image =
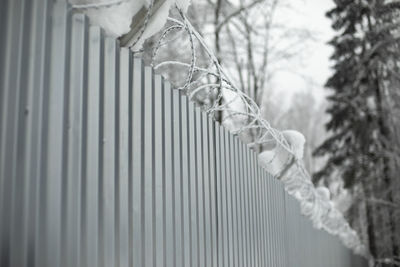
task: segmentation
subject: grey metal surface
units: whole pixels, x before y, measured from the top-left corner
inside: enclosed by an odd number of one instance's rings
[[[311,223],[301,215],[297,201],[285,194],[283,185],[258,166],[256,154],[244,144],[187,99],[181,92],[171,89],[171,85],[149,67],[145,67],[142,61],[94,26],[89,26],[87,19],[80,14],[73,14],[66,1],[34,0],[2,0],[0,15],[0,165],[0,266],[116,266],[120,267],[165,266],[218,267],[299,266],[337,266],[350,267],[365,266],[365,261],[342,246],[336,238],[312,228]]]

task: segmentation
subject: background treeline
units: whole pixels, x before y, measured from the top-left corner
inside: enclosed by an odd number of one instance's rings
[[[345,187],[350,190],[353,200],[347,216],[353,226],[359,233],[368,247],[378,266],[400,266],[400,100],[400,2],[377,0],[336,0],[334,8],[326,14],[332,21],[332,27],[338,32],[330,43],[335,49],[332,59],[334,63],[334,73],[325,86],[332,90],[327,111],[331,115],[326,127],[332,135],[315,151],[315,155],[328,157],[326,165],[314,175],[314,182],[322,181],[329,184],[332,177],[341,177]]]

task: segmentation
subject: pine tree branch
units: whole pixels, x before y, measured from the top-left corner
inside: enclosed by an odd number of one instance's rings
[[[394,203],[390,201],[387,201],[382,199],[372,198],[367,198],[369,199],[364,199],[368,202],[372,204],[377,204],[382,205],[396,209],[400,209],[400,205]]]
[[[394,259],[390,258],[381,258],[373,260],[377,263],[392,264],[394,266],[400,266],[400,261],[397,260],[393,258]]]

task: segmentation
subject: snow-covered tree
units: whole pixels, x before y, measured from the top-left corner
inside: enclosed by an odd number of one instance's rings
[[[397,196],[399,188],[399,130],[398,109],[396,110],[399,92],[399,21],[398,16],[399,2],[376,0],[337,0],[335,8],[326,14],[333,20],[333,27],[338,33],[331,43],[335,49],[332,59],[335,63],[334,68],[335,72],[325,85],[334,92],[329,98],[330,106],[327,111],[332,117],[325,127],[333,134],[314,152],[318,156],[329,156],[326,165],[313,176],[315,182],[321,179],[329,180],[333,175],[342,177],[345,187],[350,189],[355,200],[348,216],[354,225],[358,225],[360,234],[363,235],[373,257],[379,259],[397,259],[400,255],[399,200]],[[391,263],[387,264],[381,261],[382,266],[395,266]],[[363,233],[361,225],[367,225]]]

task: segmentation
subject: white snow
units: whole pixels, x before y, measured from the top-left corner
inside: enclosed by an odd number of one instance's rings
[[[285,169],[285,168],[290,162],[291,156],[285,149],[280,146],[276,146],[275,148],[271,150],[267,150],[263,152],[258,155],[259,164],[265,168],[268,172],[275,176],[279,175],[280,172]]]
[[[326,202],[330,201],[330,192],[328,188],[324,186],[319,186],[321,187],[316,188],[316,192],[318,196],[321,200]]]
[[[281,132],[289,146],[292,154],[285,149],[278,142],[273,149],[265,151],[259,154],[258,158],[259,162],[267,171],[281,179],[285,186],[285,190],[291,195],[299,201],[302,214],[310,219],[316,229],[323,229],[329,233],[338,236],[342,241],[344,245],[351,249],[356,253],[362,255],[366,255],[366,249],[362,244],[356,232],[351,228],[341,212],[335,207],[334,203],[331,199],[331,191],[326,187],[322,186],[315,188],[311,180],[307,179],[309,176],[302,174],[295,165],[289,165],[293,157],[296,161],[296,164],[302,164],[301,159],[303,158],[305,139],[303,135],[296,131],[289,130]],[[285,170],[285,175],[281,175],[283,170]]]
[[[101,7],[97,8],[85,8],[81,10],[89,17],[92,24],[102,27],[110,36],[117,37],[129,32],[132,18],[143,6],[145,4],[145,0],[134,0],[132,1],[125,1],[119,4],[108,6]],[[110,0],[68,0],[72,5],[97,4],[110,3]]]
[[[297,160],[301,160],[303,158],[304,150],[305,139],[303,135],[297,131],[291,130],[282,131],[282,135],[288,143],[291,150],[291,152],[287,151],[283,146],[277,143],[273,149],[264,151],[259,154],[258,159],[260,165],[267,169],[268,172],[275,176],[284,170],[292,161],[293,157]],[[290,153],[293,152],[293,155]]]
[[[141,48],[146,39],[147,39],[155,34],[161,30],[164,26],[167,20],[169,13],[169,11],[173,2],[172,0],[166,0],[158,10],[153,14],[152,15],[147,25],[146,26],[144,31],[140,39],[132,48],[133,50],[137,50]],[[139,36],[140,32],[138,32],[131,40],[131,42],[127,44],[127,46],[131,46],[134,41],[136,41]]]
[[[335,208],[334,204],[330,199],[330,192],[328,188],[322,187],[315,188],[311,182],[311,181],[302,179],[299,175],[294,175],[294,177],[282,179],[285,184],[285,188],[289,194],[293,195],[300,203],[301,210],[302,214],[309,218],[317,229],[323,229],[329,233],[338,236],[342,241],[344,245],[351,249],[356,253],[362,255],[366,255],[366,249],[362,244],[356,232],[351,228],[341,212]]]
[[[126,0],[121,2],[114,0],[69,0],[69,2],[77,8],[79,5],[117,3],[113,5],[100,6],[96,8],[92,7],[84,8],[81,9],[89,18],[92,24],[102,27],[106,33],[116,38],[130,31],[133,17],[143,6],[148,6],[151,2],[151,0]],[[142,35],[132,49],[136,50],[140,48],[146,39],[150,37],[162,29],[166,23],[170,8],[172,7],[174,3],[184,12],[186,12],[190,4],[190,0],[166,0],[152,15],[146,26]],[[140,31],[139,31],[126,46],[130,46],[139,37]],[[143,21],[138,21],[138,23],[143,23]]]
[[[306,141],[304,135],[297,131],[293,130],[284,130],[286,131],[282,131],[282,133],[285,138],[288,142],[294,154],[295,158],[299,160],[303,158],[304,152],[304,146]]]

